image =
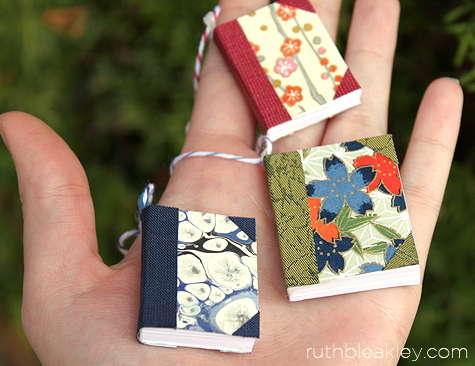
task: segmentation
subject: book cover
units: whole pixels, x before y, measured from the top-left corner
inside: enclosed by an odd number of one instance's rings
[[[176,208],[154,205],[149,205],[141,212],[142,228],[142,265],[141,298],[138,328],[138,338],[140,342],[151,345],[170,347],[182,346],[215,349],[227,352],[250,353],[255,340],[259,335],[259,326],[256,235],[254,219],[180,210]]]
[[[305,0],[288,0],[274,3],[234,20],[217,26],[214,32],[213,37],[249,101],[254,113],[264,132],[272,141],[330,117],[360,103],[361,88],[351,73],[335,45],[309,1]]]
[[[287,290],[290,300],[299,300],[386,287],[418,284],[420,280],[420,269],[398,167],[398,162],[391,134],[342,143],[322,146],[303,150],[267,155],[264,160],[276,223]]]

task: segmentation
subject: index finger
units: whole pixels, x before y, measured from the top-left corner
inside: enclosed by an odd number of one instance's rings
[[[210,139],[209,136],[223,138],[229,138],[243,142],[250,147],[254,143],[256,123],[245,97],[239,89],[235,80],[215,45],[211,44],[204,65],[189,134],[184,151],[201,149],[212,150],[214,146],[222,147],[214,143],[214,139]],[[336,36],[341,0],[313,0],[311,2],[322,21],[325,25],[334,40]],[[248,0],[242,1],[237,5],[235,0],[221,0],[220,5],[222,10],[218,22],[222,23],[239,17],[268,4],[267,0],[252,1]]]
[[[189,133],[183,151],[199,150],[223,152],[239,155],[243,154],[243,147],[251,147],[254,142],[256,130],[256,123],[248,103],[215,44],[212,42],[209,47],[201,75],[196,101],[193,110]],[[250,0],[241,1],[237,5],[235,0],[220,0],[221,12],[217,23],[223,23],[241,16],[268,4],[267,0],[254,1]],[[235,142],[230,144],[220,144],[223,140]]]

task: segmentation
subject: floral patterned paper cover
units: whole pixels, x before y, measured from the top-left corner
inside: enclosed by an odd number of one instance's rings
[[[331,281],[347,277],[418,264],[418,259],[399,173],[398,162],[391,135],[385,135],[345,143],[329,145],[291,152],[268,155],[264,158],[277,227],[287,288]]]
[[[248,98],[252,109],[265,133],[272,141],[330,117],[359,103],[361,88],[351,73],[323,24],[308,0],[281,0],[229,22],[217,26],[214,32],[214,39]]]
[[[317,14],[287,5],[274,3],[237,19],[269,80],[292,118],[302,113],[316,108],[333,100],[340,83],[348,68],[334,43],[319,18]]]

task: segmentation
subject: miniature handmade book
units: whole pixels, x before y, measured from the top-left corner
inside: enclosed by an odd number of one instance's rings
[[[149,205],[141,211],[142,229],[142,266],[141,297],[137,339],[142,343],[150,345],[169,347],[183,346],[219,350],[225,352],[249,353],[259,335],[258,287],[257,282],[257,255],[255,225],[254,219],[180,210],[176,208],[154,205]]]
[[[273,141],[310,125],[328,118],[360,103],[361,88],[353,76],[324,26],[308,0],[281,0],[234,20],[217,26],[212,36],[250,103],[251,107],[265,134]]]
[[[391,134],[342,143],[323,146],[296,151],[266,155],[264,160],[276,223],[285,279],[289,300],[294,301],[381,288],[420,284],[420,268],[398,168],[398,162]]]

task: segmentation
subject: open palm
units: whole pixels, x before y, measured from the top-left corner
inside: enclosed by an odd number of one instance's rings
[[[187,348],[167,349],[140,345],[135,338],[139,304],[140,264],[140,240],[136,241],[124,259],[115,266],[107,267],[98,254],[93,207],[85,174],[78,160],[62,139],[42,122],[31,116],[16,112],[1,115],[1,132],[15,162],[24,214],[25,277],[22,315],[25,331],[31,344],[44,365],[187,365],[216,364],[225,365],[314,364],[323,349],[325,354],[318,364],[336,364],[395,365],[399,355],[394,351],[383,358],[341,358],[340,352],[332,353],[333,348],[401,349],[409,333],[419,302],[421,286],[385,289],[292,303],[287,301],[273,214],[263,166],[246,164],[217,158],[189,157],[178,164],[160,203],[182,209],[256,218],[259,256],[259,287],[261,319],[261,336],[250,355],[223,354],[219,352]],[[387,129],[387,113],[392,65],[396,41],[399,7],[397,0],[357,0],[347,48],[346,61],[363,88],[362,104],[329,120],[303,130],[274,144],[274,152],[287,151],[384,134]],[[441,78],[430,86],[421,104],[411,140],[401,172],[418,252],[423,269],[441,203],[459,127],[462,102],[461,88],[453,81]],[[213,44],[208,53],[184,151],[213,151],[252,157],[256,125],[247,103]],[[267,4],[266,0],[222,0],[220,22],[235,18]],[[336,34],[340,0],[313,0],[314,6],[332,36]]]

